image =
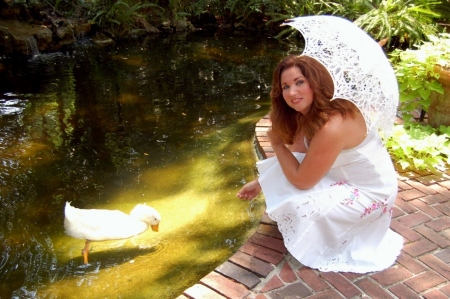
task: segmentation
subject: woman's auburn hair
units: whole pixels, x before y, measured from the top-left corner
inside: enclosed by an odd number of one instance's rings
[[[334,86],[332,78],[326,68],[319,62],[315,59],[305,55],[291,55],[284,58],[276,67],[273,74],[272,87],[270,94],[271,100],[271,106],[270,117],[274,133],[280,136],[285,144],[292,144],[297,133],[302,131],[310,141],[315,133],[325,125],[333,114],[340,113],[345,119],[349,114],[352,118],[359,109],[349,100],[335,99],[331,101],[334,91]],[[292,67],[298,67],[308,82],[314,97],[311,107],[307,115],[304,115],[290,107],[283,98],[281,82],[281,74],[287,69]]]

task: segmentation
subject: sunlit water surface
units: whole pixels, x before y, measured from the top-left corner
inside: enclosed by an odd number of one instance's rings
[[[97,47],[81,41],[71,52],[41,55],[27,61],[0,61],[0,258],[0,298],[175,298],[233,254],[254,231],[264,208],[264,200],[242,201],[234,197],[241,185],[255,176],[253,142],[254,124],[269,110],[268,95],[273,67],[282,56],[297,49],[272,39],[252,37],[208,37],[192,34],[124,42],[120,45]],[[159,232],[148,231],[131,239],[91,243],[90,265],[84,266],[80,251],[85,242],[65,235],[63,225],[65,201],[79,208],[118,209],[128,213],[137,203],[146,203],[156,208],[162,216]]]

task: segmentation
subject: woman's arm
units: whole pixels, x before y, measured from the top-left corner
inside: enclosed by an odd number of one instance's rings
[[[281,167],[285,175],[289,182],[299,189],[309,189],[319,182],[331,168],[339,154],[354,137],[346,128],[352,123],[351,118],[343,119],[339,113],[331,117],[327,124],[316,133],[310,143],[304,159],[301,164],[298,161],[287,147],[283,143],[281,139],[271,131],[268,131],[268,136]]]

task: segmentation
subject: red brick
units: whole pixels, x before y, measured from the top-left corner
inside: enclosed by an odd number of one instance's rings
[[[405,212],[396,206],[393,206],[392,218],[394,219],[398,217],[404,216],[405,214]]]
[[[200,284],[196,284],[186,290],[185,290],[184,294],[189,297],[193,298],[210,299],[221,299],[221,298],[225,299],[227,298],[219,294],[205,286]]]
[[[425,194],[416,189],[412,189],[408,190],[402,191],[398,193],[398,197],[399,197],[407,201],[425,196]]]
[[[450,248],[447,248],[438,252],[434,253],[434,257],[435,256],[444,262],[444,263],[449,264],[450,264]]]
[[[306,267],[303,267],[299,269],[297,273],[300,278],[314,291],[317,292],[330,288],[330,286],[323,278],[316,274],[314,270],[310,268]]]
[[[264,141],[268,141],[268,139],[266,135],[266,132],[261,132],[257,131],[256,133],[255,131],[255,135],[257,140],[256,143],[257,141],[257,145],[260,149],[261,148],[260,143]]]
[[[450,298],[450,284],[446,284],[446,285],[440,288],[439,290],[443,293],[449,298]]]
[[[410,201],[411,204],[418,208],[423,212],[430,216],[432,218],[434,218],[442,216],[442,213],[438,210],[431,206],[425,203],[419,199],[415,199],[415,200]]]
[[[285,282],[287,283],[291,283],[297,280],[297,277],[294,272],[290,266],[288,262],[285,262],[279,274],[280,278]]]
[[[450,180],[445,181],[439,182],[439,185],[445,188],[450,189]]]
[[[408,214],[414,213],[415,212],[419,210],[403,199],[399,197],[397,197],[395,202],[395,206],[402,210],[403,211]]]
[[[259,146],[260,144],[261,148],[265,149],[263,148],[271,148],[271,146],[270,142],[266,141],[259,141]]]
[[[448,216],[450,216],[450,205],[449,207],[448,203],[441,203],[443,204],[438,204],[434,206],[435,208],[444,214]]]
[[[268,116],[263,118],[259,121],[258,122],[256,126],[265,126],[270,127],[272,123],[270,119],[268,117]]]
[[[450,198],[450,190],[449,190],[446,188],[438,184],[433,184],[435,185],[431,185],[430,188],[431,188],[437,192],[449,198]]]
[[[370,277],[382,285],[385,286],[391,285],[398,282],[411,277],[412,275],[411,271],[407,270],[404,266],[396,265],[380,272],[374,274]]]
[[[413,273],[416,274],[423,272],[428,268],[425,267],[415,259],[413,258],[409,255],[403,252],[401,252],[401,253],[397,259],[397,262],[404,266],[406,268]]]
[[[328,290],[323,291],[307,297],[309,299],[342,299],[342,297],[339,293],[332,289],[328,289]]]
[[[267,276],[274,268],[272,265],[265,262],[247,254],[237,251],[233,256],[229,258],[229,262],[230,261],[244,268],[249,270],[254,273],[262,277],[267,277]]]
[[[409,178],[403,175],[404,173],[408,173],[401,168],[401,167],[397,169],[397,168],[396,166],[397,174],[397,180],[400,181],[407,181]]]
[[[412,189],[412,186],[406,183],[406,181],[400,180],[398,180],[398,187],[402,190],[407,190]]]
[[[404,172],[400,172],[398,173],[398,177],[403,180],[412,179],[419,177],[420,177],[420,175],[412,171],[408,171]]]
[[[442,248],[444,248],[448,246],[450,246],[450,241],[439,234],[432,229],[429,228],[423,225],[416,227],[415,230],[416,231],[432,242],[435,243]]]
[[[438,248],[439,247],[435,244],[426,239],[421,239],[423,240],[415,241],[415,242],[404,245],[403,250],[407,253],[411,255],[412,257],[416,257],[423,254]]]
[[[361,295],[361,291],[357,288],[343,276],[338,273],[332,272],[323,272],[319,274],[322,277],[326,280],[332,285],[341,293],[347,298],[350,298]]]
[[[205,285],[228,298],[232,298],[241,299],[246,297],[250,293],[247,288],[242,285],[235,282],[223,276],[216,272],[211,272],[199,281]]]
[[[410,181],[405,182],[410,185],[421,192],[422,192],[427,195],[436,194],[437,192],[433,189],[428,186],[425,185],[414,180],[408,180]]]
[[[269,140],[267,136],[267,129],[260,127],[257,131],[255,128],[255,135],[257,139],[259,145],[262,139],[262,141],[267,141]]]
[[[419,296],[413,291],[408,287],[403,284],[397,284],[389,288],[389,292],[390,291],[396,296],[400,299],[420,299],[421,297]]]
[[[253,298],[255,299],[268,299],[265,295],[261,294],[257,294],[259,295],[255,295],[257,296]]]
[[[428,175],[424,176],[415,178],[417,181],[425,185],[430,185],[443,181],[443,178],[439,176],[433,175]]]
[[[227,261],[216,268],[216,271],[227,277],[231,278],[240,283],[244,285],[249,289],[251,289],[261,282],[261,281],[255,274]]]
[[[267,132],[269,126],[256,126],[255,128],[255,132]]]
[[[431,228],[438,232],[448,228],[450,227],[450,217],[442,217],[438,219],[428,222],[426,225]]]
[[[428,299],[448,299],[448,297],[438,290],[432,290],[428,292],[427,291],[424,295],[423,293],[423,298]]]
[[[284,255],[283,254],[270,249],[250,242],[246,242],[244,245],[239,248],[239,251],[243,252],[250,255],[267,262],[277,265],[281,262],[284,257]]]
[[[360,277],[365,275],[366,274],[355,273],[345,272],[341,272],[341,274],[349,280],[352,281]]]
[[[448,280],[445,279],[445,278],[439,275],[433,271],[427,271],[415,277],[409,279],[403,282],[417,293],[419,293],[431,288],[432,288]]]
[[[282,288],[273,291],[268,294],[272,298],[278,298],[282,299],[289,298],[305,298],[311,295],[313,295],[312,294],[311,290],[300,281],[298,281],[298,282],[290,284]]]
[[[282,240],[274,238],[259,234],[260,233],[256,233],[251,236],[249,240],[251,242],[271,249],[281,253],[287,253],[287,249],[286,249]]]
[[[398,218],[399,221],[409,227],[413,227],[418,225],[429,221],[433,219],[420,211],[413,214],[411,214]]]
[[[423,201],[430,205],[433,205],[437,203],[447,202],[449,199],[449,198],[441,194],[435,194],[433,195],[429,195],[422,198]]]
[[[367,278],[362,279],[356,282],[356,285],[366,293],[371,298],[375,298],[380,299],[384,298],[389,299],[393,297],[388,293],[376,283]]]
[[[277,226],[262,224],[260,224],[257,230],[258,233],[272,237],[280,239],[282,239],[282,236],[280,232],[279,231]]]
[[[390,227],[395,231],[410,241],[416,241],[422,239],[421,235],[416,232],[412,229],[403,224],[396,219],[391,221]]]
[[[278,276],[274,275],[264,286],[261,290],[260,292],[265,293],[272,290],[277,289],[283,286],[284,286],[284,284],[280,279]]]
[[[450,280],[450,266],[431,254],[428,254],[420,258],[421,261],[427,265],[432,269],[440,274]]]

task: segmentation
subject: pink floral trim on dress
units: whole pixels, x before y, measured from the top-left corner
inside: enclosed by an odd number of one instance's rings
[[[343,199],[342,203],[347,206],[353,204],[355,200],[359,200],[360,195],[359,194],[359,190],[356,188],[351,188],[351,193],[349,197]],[[331,186],[341,186],[346,185],[344,186],[349,186],[347,183],[343,182],[337,182],[330,185]]]
[[[388,214],[392,215],[393,208],[388,209],[387,199],[385,199],[384,202],[375,202],[371,204],[368,208],[366,208],[364,212],[361,216],[361,218],[370,214],[373,212],[381,209],[383,214],[390,213]]]

